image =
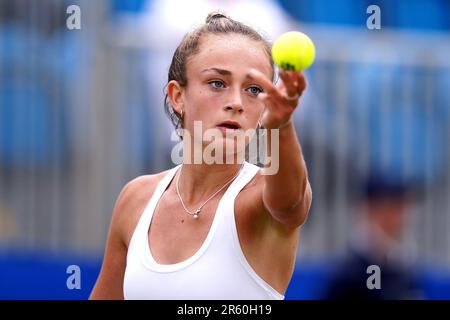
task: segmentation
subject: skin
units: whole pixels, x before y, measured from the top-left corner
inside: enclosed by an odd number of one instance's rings
[[[387,198],[385,199],[369,200],[366,205],[368,214],[367,218],[370,224],[375,224],[390,238],[394,240],[400,240],[403,234],[407,220],[407,201],[403,199]]]
[[[173,106],[180,114],[182,110],[184,129],[192,131],[194,121],[202,121],[203,130],[214,128],[224,120],[232,120],[240,123],[242,130],[256,129],[259,118],[264,128],[279,128],[280,144],[280,167],[277,174],[269,176],[260,171],[239,193],[235,202],[235,217],[241,247],[248,261],[258,275],[279,292],[284,294],[293,272],[299,237],[299,229],[306,219],[311,203],[312,196],[306,168],[291,116],[298,104],[298,100],[288,100],[286,96],[301,95],[307,84],[302,74],[280,72],[281,81],[275,86],[270,80],[272,69],[262,44],[241,35],[232,34],[228,35],[207,35],[201,38],[199,52],[187,60],[187,74],[188,84],[184,87],[172,80],[168,85],[168,96]],[[155,211],[149,231],[150,251],[159,264],[173,264],[188,259],[201,247],[211,226],[218,203],[226,188],[220,192],[204,206],[199,219],[195,220],[185,212],[175,191],[175,183],[178,178],[181,196],[187,208],[193,211],[239,171],[241,164],[183,164],[181,174],[179,170],[163,195]],[[114,207],[102,268],[90,299],[123,299],[123,285],[127,248],[138,221],[158,183],[168,172],[164,171],[154,175],[141,176],[128,183],[121,192]],[[195,143],[205,146],[207,140],[191,138],[191,146]],[[230,143],[228,136],[222,135],[223,143]]]

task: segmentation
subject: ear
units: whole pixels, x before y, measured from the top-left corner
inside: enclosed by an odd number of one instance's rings
[[[167,88],[167,94],[171,104],[177,113],[181,114],[181,110],[183,109],[184,99],[184,89],[176,80],[172,80],[168,83]]]

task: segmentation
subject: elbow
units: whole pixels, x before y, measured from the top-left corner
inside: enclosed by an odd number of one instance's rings
[[[291,212],[295,208],[303,201],[304,201],[307,194],[308,184],[304,186],[295,186],[296,191],[289,187],[288,193],[286,190],[274,189],[264,189],[263,196],[264,203],[267,208],[274,212]]]

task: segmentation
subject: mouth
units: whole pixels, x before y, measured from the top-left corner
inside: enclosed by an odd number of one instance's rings
[[[217,126],[218,128],[223,130],[227,130],[236,131],[240,129],[241,127],[239,123],[232,121],[225,121],[218,125]]]

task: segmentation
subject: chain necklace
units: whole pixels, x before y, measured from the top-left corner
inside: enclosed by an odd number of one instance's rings
[[[244,163],[243,163],[237,173],[229,180],[218,190],[209,197],[198,209],[193,212],[190,212],[186,207],[181,197],[179,190],[179,178],[181,174],[181,172],[182,166],[180,169],[180,173],[177,178],[176,185],[176,191],[178,196],[185,211],[194,218],[197,219],[201,210],[205,204],[209,201],[235,179],[239,174],[243,167]]]

